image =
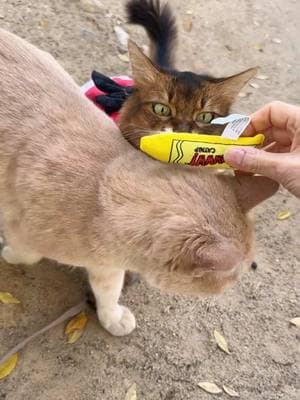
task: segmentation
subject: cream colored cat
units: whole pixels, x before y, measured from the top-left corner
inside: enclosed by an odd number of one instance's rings
[[[263,177],[242,177],[220,176],[192,167],[165,165],[151,159],[127,143],[111,120],[82,95],[77,85],[52,57],[13,35],[0,30],[0,210],[4,244],[2,255],[8,263],[34,263],[45,257],[65,264],[86,267],[97,302],[98,314],[101,324],[114,335],[126,335],[135,328],[135,318],[128,309],[118,304],[125,270],[139,271],[151,284],[175,292],[202,294],[217,293],[237,279],[243,263],[252,260],[253,230],[246,214],[251,208],[277,191],[277,184]]]

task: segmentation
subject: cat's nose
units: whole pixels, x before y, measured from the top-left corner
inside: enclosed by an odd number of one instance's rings
[[[192,133],[193,123],[188,121],[184,121],[177,124],[176,125],[174,128],[174,131],[179,132],[185,132]]]

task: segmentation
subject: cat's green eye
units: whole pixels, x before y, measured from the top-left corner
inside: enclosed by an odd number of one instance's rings
[[[205,112],[198,114],[198,116],[196,118],[196,122],[206,124],[212,123],[211,122],[214,118],[214,114],[210,112]]]
[[[170,107],[167,106],[161,103],[155,103],[152,105],[153,111],[154,113],[162,117],[169,117],[171,115],[171,111]]]

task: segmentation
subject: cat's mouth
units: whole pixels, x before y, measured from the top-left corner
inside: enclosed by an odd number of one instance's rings
[[[189,131],[185,132],[181,131],[177,129],[171,125],[166,125],[161,128],[149,129],[150,128],[144,129],[138,129],[135,127],[129,127],[125,130],[122,131],[123,136],[135,147],[138,149],[140,148],[140,141],[142,137],[146,136],[150,136],[155,134],[180,133],[201,134],[221,136],[227,124],[222,125],[216,124],[204,124],[198,127],[195,127]]]

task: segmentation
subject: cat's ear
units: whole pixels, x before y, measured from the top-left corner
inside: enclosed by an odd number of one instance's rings
[[[220,80],[216,85],[218,89],[227,100],[231,103],[233,102],[238,94],[248,81],[256,75],[258,68],[252,68],[240,73]]]
[[[192,275],[196,277],[201,275],[206,272],[218,271],[223,272],[230,270],[240,262],[243,258],[243,254],[237,243],[234,242],[227,238],[216,235],[216,236],[210,245],[198,250],[198,253],[196,253],[198,260],[197,261],[198,266],[192,271]]]
[[[271,179],[266,177],[260,176],[238,175],[236,178],[236,191],[237,195],[240,205],[244,212],[248,212],[253,208],[276,193],[279,187],[279,184]]]
[[[128,49],[132,72],[132,76],[136,85],[156,82],[160,73],[159,69],[153,63],[143,52],[133,41],[129,40],[128,43]]]
[[[219,233],[215,232],[210,237],[205,239],[199,236],[194,238],[193,237],[189,238],[181,250],[180,259],[173,270],[196,277],[200,277],[207,272],[225,272],[230,270],[243,260],[243,249],[240,248],[240,244],[222,236]]]

